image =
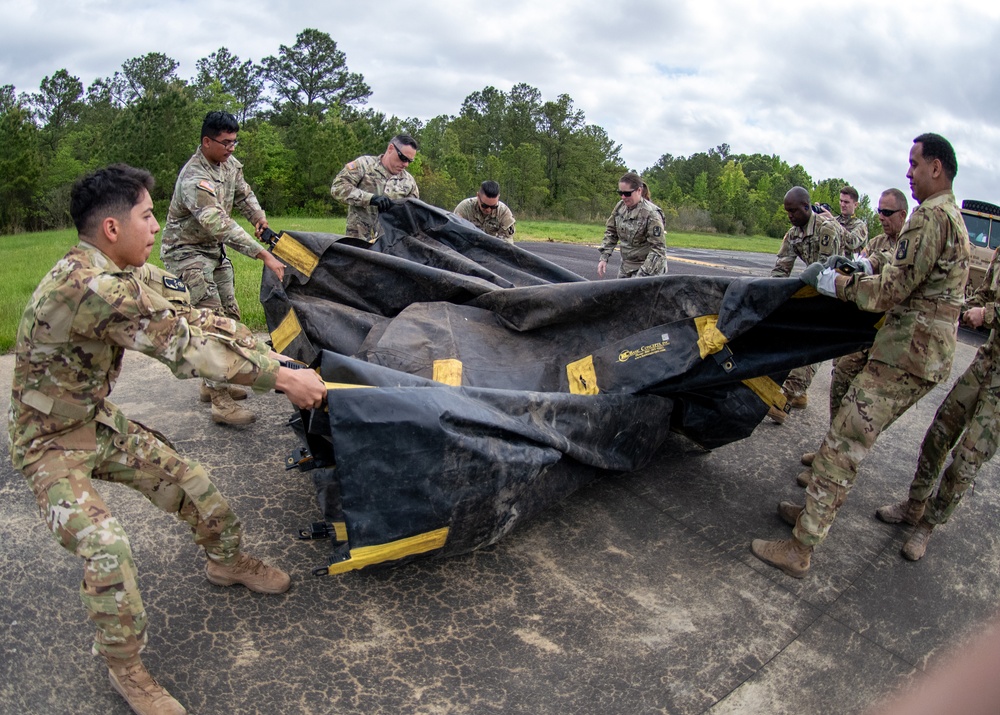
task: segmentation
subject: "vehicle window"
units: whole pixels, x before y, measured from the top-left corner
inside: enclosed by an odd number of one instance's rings
[[[971,243],[975,246],[983,248],[990,247],[990,219],[978,216],[962,213],[968,231]],[[1000,242],[1000,228],[999,226],[994,239]]]
[[[996,249],[1000,244],[1000,220],[994,218],[991,222],[991,226],[990,241],[989,245],[991,249]]]

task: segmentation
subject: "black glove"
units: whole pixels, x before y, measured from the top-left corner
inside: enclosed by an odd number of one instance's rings
[[[389,197],[382,195],[374,195],[370,201],[370,205],[375,206],[380,213],[391,209],[392,205],[392,201]]]
[[[813,287],[817,287],[819,276],[820,274],[826,267],[822,262],[816,262],[811,264],[799,274],[798,278],[808,285]]]
[[[832,255],[827,258],[824,263],[825,267],[836,270],[845,275],[851,275],[855,273],[859,273],[863,275],[866,273],[865,266],[859,261],[850,259],[841,255]]]

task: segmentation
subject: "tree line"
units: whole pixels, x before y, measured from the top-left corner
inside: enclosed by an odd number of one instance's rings
[[[410,132],[421,144],[411,168],[424,201],[449,209],[476,191],[481,181],[490,177],[502,185],[502,198],[519,217],[589,221],[606,219],[616,201],[617,178],[627,170],[617,144],[602,127],[589,123],[567,93],[546,101],[537,89],[521,82],[506,92],[490,86],[467,95],[456,115],[441,115],[428,120],[388,116],[366,105],[372,92],[361,74],[348,71],[346,57],[329,34],[314,28],[299,32],[294,43],[257,62],[240,58],[224,47],[197,61],[195,76],[185,80],[178,75],[179,62],[157,51],[126,60],[112,76],[96,80],[87,88],[65,68],[43,78],[37,92],[19,92],[10,84],[0,88],[0,234],[69,226],[69,190],[78,175],[114,161],[144,167],[156,177],[156,212],[164,214],[178,172],[198,144],[201,122],[208,110],[230,110],[241,121],[239,159],[265,210],[274,215],[343,215],[347,209],[328,195],[332,179],[345,163],[362,154],[380,153],[395,133]],[[810,189],[815,201],[829,203],[837,214],[841,178],[813,181],[802,165],[791,166],[777,156],[733,154],[727,144],[687,157],[664,156],[641,173],[666,216],[668,229],[782,236],[789,225],[781,204],[785,192],[796,184]],[[867,195],[857,210],[876,234],[878,227]]]

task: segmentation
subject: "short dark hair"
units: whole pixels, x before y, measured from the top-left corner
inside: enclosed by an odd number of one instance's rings
[[[946,177],[951,181],[957,174],[958,167],[956,154],[950,142],[940,135],[933,133],[924,133],[915,138],[912,142],[922,144],[922,156],[930,161],[937,159],[941,161]]]
[[[405,133],[396,135],[391,141],[393,143],[397,145],[403,145],[412,147],[415,150],[419,150],[419,146],[416,140],[410,135]]]
[[[619,179],[619,183],[624,183],[631,187],[633,190],[641,188],[643,183],[639,175],[634,172],[628,172]]]
[[[486,180],[481,183],[480,191],[488,198],[495,198],[499,196],[500,190],[500,185],[495,180]]]
[[[154,178],[148,171],[123,164],[116,164],[97,170],[78,179],[71,190],[70,199],[70,214],[79,233],[88,235],[94,231],[94,222],[109,216],[121,216],[131,211],[139,202],[144,189],[151,194],[155,184]]]
[[[860,196],[858,191],[853,187],[849,185],[846,185],[841,188],[839,193],[842,195],[848,195],[856,202],[860,201]]]
[[[212,111],[207,114],[203,121],[201,132],[201,138],[207,137],[213,139],[223,133],[230,132],[235,133],[239,131],[239,124],[236,118],[233,114],[222,111]]]

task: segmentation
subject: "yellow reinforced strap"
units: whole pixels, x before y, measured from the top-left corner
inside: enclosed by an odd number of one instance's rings
[[[701,358],[703,359],[709,355],[719,352],[728,343],[728,338],[717,329],[718,314],[699,316],[695,318],[695,324],[699,336],[698,341],[698,345]]]
[[[780,386],[774,380],[767,376],[763,376],[744,380],[743,384],[747,385],[763,401],[767,404],[783,410],[785,406],[786,400]]]
[[[362,547],[350,550],[350,557],[346,560],[329,565],[327,573],[331,575],[343,573],[379,563],[401,559],[413,555],[429,552],[443,547],[446,543],[449,531],[448,526],[437,530],[417,535],[381,545]]]
[[[599,394],[599,390],[592,354],[566,365],[569,388],[571,394],[586,395],[594,395]]]
[[[461,386],[462,382],[462,363],[459,359],[450,358],[435,360],[433,364],[433,374],[432,379],[439,382],[452,386]]]
[[[348,539],[346,523],[342,521],[336,521],[332,523],[335,540],[339,542],[346,542]]]
[[[291,308],[278,326],[271,333],[272,346],[276,352],[282,353],[301,332],[301,326],[297,318],[294,308]]]
[[[318,264],[319,258],[310,250],[289,235],[283,233],[272,250],[272,254],[304,275],[309,277]]]

